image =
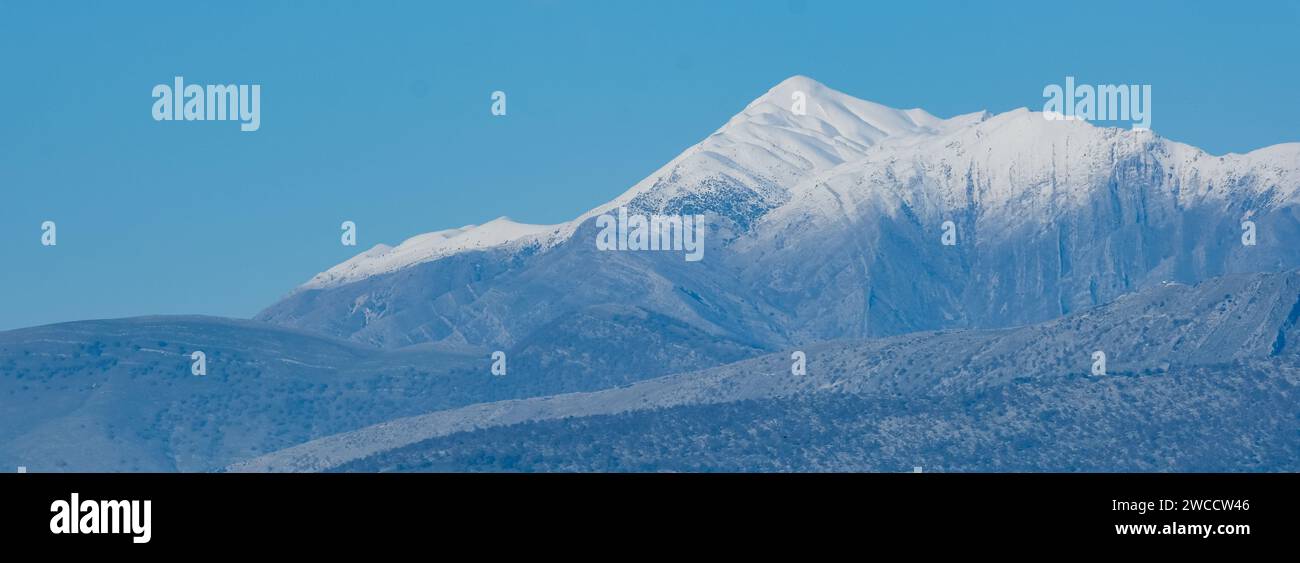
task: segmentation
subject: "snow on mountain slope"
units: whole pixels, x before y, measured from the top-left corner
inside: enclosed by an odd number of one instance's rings
[[[1188,145],[1167,140],[1150,131],[1099,127],[1085,121],[1049,121],[1042,114],[1022,108],[928,135],[893,136],[866,150],[861,157],[805,180],[792,189],[793,201],[767,217],[778,223],[783,215],[798,214],[835,217],[853,213],[856,206],[883,201],[883,208],[893,215],[908,209],[965,210],[973,211],[989,235],[1011,232],[1007,227],[1028,221],[1044,224],[1091,203],[1098,188],[1124,179],[1114,177],[1116,169],[1131,163],[1150,168],[1141,172],[1172,190],[1176,204],[1188,206],[1212,200],[1249,199],[1261,207],[1294,203],[1300,190],[1300,143],[1276,145],[1244,154],[1214,156]]]
[[[569,313],[612,303],[631,305],[690,324],[710,334],[762,349],[834,338],[878,336],[944,328],[990,328],[1034,323],[1111,301],[1121,295],[1168,279],[1190,283],[1233,272],[1278,271],[1300,266],[1300,199],[1300,144],[1277,145],[1242,155],[1213,156],[1146,131],[1099,127],[1083,121],[1051,121],[1023,108],[994,116],[981,112],[944,120],[919,110],[897,110],[849,97],[804,77],[793,77],[754,101],[717,131],[614,200],[567,223],[522,239],[519,245],[457,247],[487,252],[436,253],[414,244],[413,259],[384,261],[382,248],[362,261],[368,267],[329,274],[343,282],[310,287],[264,310],[257,318],[391,348],[431,342],[460,346],[511,346]],[[594,252],[593,216],[624,205],[639,213],[706,214],[706,260],[688,265],[666,253]],[[1258,245],[1242,245],[1241,221],[1247,218],[1258,223]],[[807,115],[794,115],[793,93],[807,93]],[[939,243],[944,223],[955,226],[955,245]]]
[[[1049,121],[1040,113],[1020,108],[935,135],[890,137],[867,150],[862,157],[802,181],[791,190],[791,201],[765,216],[750,238],[740,240],[738,252],[802,236],[817,237],[878,215],[913,224],[935,234],[946,219],[960,226],[961,243],[987,244],[1024,236],[1027,230],[1042,235],[1068,221],[1091,222],[1079,227],[1117,227],[1127,223],[1150,225],[1173,220],[1201,205],[1220,212],[1237,207],[1235,219],[1257,216],[1300,201],[1300,143],[1277,145],[1247,153],[1216,156],[1150,132],[1097,126],[1083,121]]]
[[[995,116],[982,111],[942,120],[920,109],[899,110],[849,96],[803,76],[792,76],[771,89],[710,135],[614,199],[564,224],[526,226],[503,217],[488,223],[416,235],[394,248],[378,245],[313,277],[298,290],[334,287],[467,251],[538,243],[545,248],[565,241],[588,219],[624,205],[643,213],[715,213],[747,231],[769,214],[838,217],[865,199],[884,198],[891,214],[908,207],[976,208],[984,220],[996,213],[1003,224],[1026,220],[1050,221],[1067,209],[1087,204],[1092,186],[1103,183],[1117,161],[1146,156],[1158,161],[1175,185],[1182,204],[1212,196],[1223,200],[1238,185],[1265,186],[1274,205],[1294,200],[1300,181],[1300,142],[1273,146],[1242,155],[1213,156],[1187,145],[1166,140],[1150,132],[1098,127],[1084,121],[1050,121],[1023,108]],[[791,109],[795,92],[806,94],[806,115],[796,115]],[[921,182],[922,176],[942,177],[940,184]]]
[[[1181,189],[1177,192],[1181,204],[1190,205],[1208,200],[1227,201],[1238,195],[1240,190],[1248,190],[1248,194],[1261,207],[1275,207],[1300,201],[1300,143],[1285,143],[1262,148],[1243,154],[1232,153],[1219,156],[1211,155],[1199,148],[1161,138],[1161,143],[1156,149],[1166,164],[1166,172]]]
[[[794,76],[779,83],[710,135],[613,200],[586,213],[565,226],[569,234],[587,219],[623,205],[647,213],[693,213],[712,212],[736,222],[744,230],[767,211],[788,201],[790,188],[804,179],[861,157],[868,148],[889,138],[934,135],[964,127],[988,117],[984,111],[942,120],[920,109],[899,110],[849,96],[804,76]],[[794,113],[795,93],[801,93],[806,103],[802,116]]]
[[[518,223],[503,216],[481,225],[468,225],[464,227],[433,232],[412,237],[395,247],[380,244],[317,275],[301,286],[299,290],[327,288],[354,282],[373,276],[389,273],[420,263],[468,251],[509,246],[521,246],[536,242],[549,233],[554,233],[559,226],[553,225],[537,225]]]
[[[941,221],[969,213],[989,237],[1013,232],[1005,227],[1031,221],[1042,223],[1056,219],[1062,212],[1083,207],[1094,198],[1097,185],[1105,185],[1117,164],[1130,158],[1143,158],[1157,142],[1153,133],[1104,128],[1077,121],[1048,121],[1022,107],[936,136],[892,138],[866,151],[862,157],[807,180],[794,187],[792,201],[766,216],[758,240],[777,232],[785,225],[797,221],[804,230],[809,222],[822,224],[860,215],[871,207],[892,218],[912,212],[934,223],[928,226],[937,229]]]
[[[848,96],[801,75],[783,81],[756,100],[703,141],[690,148],[615,199],[567,223],[555,225],[526,225],[502,217],[487,223],[417,235],[394,247],[380,244],[313,277],[298,290],[334,287],[463,252],[510,245],[521,246],[536,242],[549,246],[569,238],[585,220],[622,205],[647,213],[695,213],[711,211],[732,219],[745,228],[768,210],[789,200],[789,188],[811,175],[862,157],[867,148],[887,138],[915,135],[932,135],[964,127],[988,117],[984,111],[944,120],[919,109],[899,110]],[[806,116],[793,113],[793,96],[797,91],[806,95]]]
[[[1081,121],[1053,121],[1021,108],[939,135],[889,138],[868,149],[863,157],[808,179],[793,188],[791,202],[767,214],[749,236],[737,240],[726,255],[751,283],[748,291],[776,308],[773,316],[794,341],[948,328],[1010,326],[1049,319],[1081,308],[1099,305],[1141,287],[1167,280],[1191,283],[1232,272],[1276,271],[1300,266],[1300,253],[1291,242],[1300,229],[1294,209],[1300,189],[1300,154],[1292,143],[1240,155],[1213,156],[1147,132],[1099,127]],[[1249,217],[1259,225],[1258,245],[1242,245],[1240,221]],[[940,244],[946,221],[952,221],[953,245]]]

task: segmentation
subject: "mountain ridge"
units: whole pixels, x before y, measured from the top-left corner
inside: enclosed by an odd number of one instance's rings
[[[1023,108],[996,115],[979,112],[942,120],[920,110],[898,110],[856,99],[798,75],[770,89],[716,131],[614,199],[520,244],[471,248],[336,286],[300,291],[260,312],[257,319],[317,331],[386,348],[432,343],[509,347],[562,315],[611,303],[627,303],[696,325],[706,332],[765,349],[840,337],[869,337],[945,328],[992,328],[1032,323],[1107,302],[1125,293],[1167,280],[1191,283],[1229,273],[1282,270],[1300,266],[1300,250],[1287,242],[1300,234],[1300,143],[1217,157],[1146,131],[1132,131],[1075,121],[1051,121]],[[592,252],[595,216],[623,205],[632,213],[705,215],[707,259],[688,268],[664,256]],[[1239,243],[1245,219],[1258,225],[1258,244],[1249,248]],[[795,115],[786,101],[807,89],[807,115]],[[953,245],[941,242],[950,227]]]
[[[715,176],[721,166],[724,174],[737,166],[747,169],[739,174],[759,189],[758,199],[771,210],[786,204],[799,183],[819,183],[818,175],[844,173],[837,168],[863,160],[869,148],[890,149],[917,143],[941,144],[992,136],[988,130],[1014,123],[1039,125],[1030,135],[1022,126],[1011,136],[1016,139],[1034,138],[1029,146],[1042,146],[1042,133],[1086,132],[1082,137],[1132,138],[1151,145],[1162,142],[1168,156],[1183,163],[1204,160],[1221,166],[1225,160],[1272,172],[1278,185],[1300,186],[1300,142],[1275,144],[1239,154],[1212,155],[1191,145],[1167,140],[1149,131],[1132,131],[1111,127],[1099,127],[1086,121],[1049,121],[1041,114],[1021,107],[997,115],[984,110],[942,119],[919,108],[901,110],[853,97],[802,75],[791,76],[771,88],[703,140],[690,147],[625,192],[570,221],[549,225],[526,225],[501,217],[481,226],[474,225],[414,235],[396,247],[379,245],[316,275],[294,291],[334,287],[460,252],[505,245],[523,239],[550,247],[572,236],[582,222],[623,205],[651,212],[663,212],[685,187],[669,193],[651,193],[669,177],[677,184],[699,187],[700,182],[683,181],[683,171],[696,164]],[[486,241],[449,248],[421,243],[430,238],[445,240],[504,221],[522,231],[512,236],[488,236]],[[769,155],[748,155],[765,166],[739,164],[740,147],[756,147]],[[795,115],[791,108],[795,91],[807,94],[807,115]],[[387,267],[357,267],[362,264],[388,261]],[[407,251],[405,259],[391,260],[399,249]],[[763,168],[765,174],[754,174],[750,168]],[[1004,198],[1018,194],[1006,191]],[[701,175],[697,170],[684,173]]]

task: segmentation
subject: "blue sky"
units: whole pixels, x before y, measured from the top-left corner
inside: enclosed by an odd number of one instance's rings
[[[410,235],[508,216],[523,222],[561,222],[615,196],[717,127],[778,81],[802,73],[855,96],[897,107],[921,107],[942,117],[979,110],[1042,109],[1042,88],[1072,74],[1082,82],[1152,84],[1155,132],[1221,154],[1300,140],[1300,3],[1088,2],[830,2],[817,0],[728,2],[331,2],[91,3],[0,0],[0,186],[0,329],[91,318],[190,313],[249,317],[316,273],[377,242],[395,244]],[[233,123],[153,122],[151,88],[178,75],[193,83],[262,84],[262,129],[245,134]],[[339,223],[355,220],[361,241],[355,250],[339,245]],[[59,246],[41,247],[39,224],[48,219],[58,222]],[[508,92],[508,116],[495,119],[488,111],[494,89]]]

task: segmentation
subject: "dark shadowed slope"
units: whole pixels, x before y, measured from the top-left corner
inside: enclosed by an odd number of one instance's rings
[[[392,352],[257,322],[201,317],[154,317],[69,323],[0,333],[0,464],[38,471],[204,471],[313,439],[396,418],[475,403],[605,388],[678,370],[725,363],[752,355],[755,351],[732,343],[714,341],[682,324],[630,309],[590,311],[569,328],[547,331],[509,351],[507,376],[490,375],[490,350],[459,354],[416,348]],[[207,376],[191,375],[191,352],[206,353]],[[571,345],[599,339],[601,347],[574,352]],[[688,353],[676,353],[687,341],[703,343]],[[642,349],[648,341],[661,346]]]
[[[652,469],[654,455],[663,455],[665,469],[868,469],[893,471],[919,464],[952,469],[1106,470],[1295,469],[1300,411],[1300,351],[1293,312],[1300,297],[1300,272],[1220,277],[1193,287],[1169,283],[1123,297],[1110,305],[1018,329],[923,333],[873,340],[828,342],[807,347],[808,375],[791,376],[788,351],[717,368],[655,379],[604,391],[478,405],[399,420],[297,446],[235,466],[234,470],[322,470],[467,469],[498,467],[492,459],[513,459],[512,469]],[[1107,375],[1090,375],[1095,350],[1108,355]],[[711,417],[719,423],[717,441],[704,440]],[[784,441],[789,434],[816,436],[794,447]],[[804,415],[820,404],[831,410],[810,419]],[[708,456],[698,450],[711,442],[716,446]]]

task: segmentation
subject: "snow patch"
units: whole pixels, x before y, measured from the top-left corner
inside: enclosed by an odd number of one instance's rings
[[[472,225],[422,234],[410,238],[395,247],[380,244],[317,275],[301,286],[299,290],[321,289],[343,285],[378,275],[389,273],[418,264],[465,252],[515,245],[521,245],[538,240],[548,233],[556,230],[557,225],[539,225],[519,223],[503,216],[481,225]]]

